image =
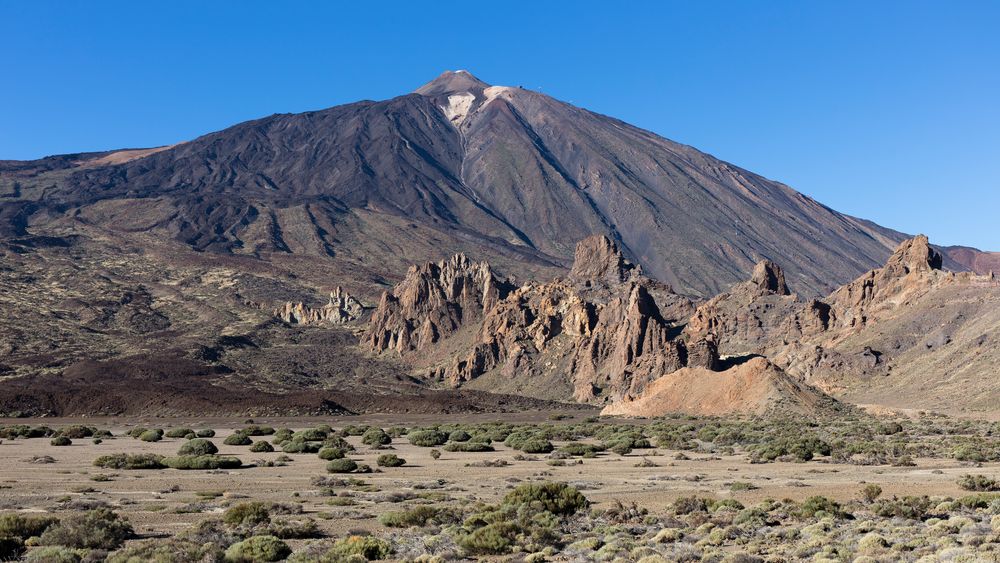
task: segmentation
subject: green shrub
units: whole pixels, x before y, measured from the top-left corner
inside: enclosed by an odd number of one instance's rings
[[[59,430],[58,435],[71,439],[82,439],[94,436],[95,434],[95,429],[80,425],[72,425]]]
[[[449,434],[448,439],[451,442],[465,442],[470,440],[472,436],[469,433],[462,429],[457,429]]]
[[[585,497],[575,488],[563,483],[546,482],[539,484],[532,483],[519,485],[504,497],[502,504],[511,506],[524,505],[529,505],[536,510],[541,510],[558,515],[573,515],[577,510],[587,507],[589,503]]]
[[[72,441],[68,437],[64,436],[58,436],[51,439],[50,445],[55,446],[68,446],[72,445]]]
[[[163,456],[152,454],[131,454],[120,453],[101,456],[94,461],[94,466],[110,469],[141,470],[152,469],[161,469],[164,467],[163,463]]]
[[[40,536],[44,531],[59,521],[58,518],[47,516],[26,515],[14,514],[4,514],[0,516],[0,537],[14,537],[26,540],[32,537]]]
[[[885,499],[878,499],[872,506],[872,510],[877,516],[885,518],[897,517],[911,519],[923,519],[935,503],[927,496],[905,496],[901,498]]]
[[[213,429],[201,429],[196,432],[196,437],[201,438],[213,438],[216,434]]]
[[[29,551],[23,560],[27,563],[78,563],[83,560],[80,550],[76,550],[62,546],[45,546],[36,548]]]
[[[275,429],[269,426],[252,425],[243,429],[243,430],[240,432],[249,436],[259,436],[272,435],[276,433]]]
[[[554,448],[550,441],[543,439],[532,439],[523,442],[519,448],[522,452],[530,454],[539,454],[552,452]]]
[[[371,446],[376,446],[387,445],[391,443],[392,439],[382,428],[373,427],[365,431],[362,437],[362,443]]]
[[[1000,491],[1000,482],[982,475],[976,475],[966,474],[959,478],[957,482],[958,486],[964,490],[971,491],[979,491],[983,492]]]
[[[250,446],[249,451],[256,453],[265,453],[274,452],[275,450],[271,444],[264,440],[260,440],[255,442]]]
[[[282,447],[282,451],[286,453],[318,453],[322,448],[322,442],[312,441],[314,442],[309,442],[297,440],[290,440],[283,443]]]
[[[495,450],[492,445],[481,442],[476,442],[471,441],[467,442],[454,442],[446,444],[443,449],[450,452],[490,452]]]
[[[823,496],[813,496],[806,499],[800,506],[799,513],[804,517],[810,518],[815,517],[821,517],[826,515],[838,517],[844,514],[839,503],[833,500]]]
[[[251,445],[253,442],[249,436],[241,432],[237,432],[224,439],[224,444],[232,446],[244,446]]]
[[[409,441],[412,445],[424,447],[431,447],[443,445],[447,442],[447,435],[442,432],[435,430],[420,430],[408,434],[407,437]]]
[[[291,435],[290,439],[296,441],[303,441],[307,442],[314,441],[324,441],[328,436],[330,431],[323,429],[315,428],[313,429],[307,429],[295,432]]]
[[[346,454],[345,450],[339,448],[333,447],[324,447],[319,450],[318,455],[319,459],[328,460],[340,459],[344,458]]]
[[[193,433],[193,430],[186,428],[174,428],[166,431],[165,436],[168,438],[182,438],[188,435]]]
[[[254,563],[280,561],[286,559],[292,552],[291,548],[283,541],[276,537],[268,535],[263,535],[252,537],[232,545],[225,551],[225,562],[230,563]]]
[[[183,470],[204,470],[227,469],[233,469],[242,467],[242,461],[236,457],[213,455],[181,455],[179,456],[163,458],[162,462],[164,466],[174,469]]]
[[[328,550],[317,555],[310,554],[309,559],[296,559],[296,561],[304,561],[324,563],[343,563],[364,560],[382,560],[387,559],[393,554],[393,550],[389,542],[372,536],[349,536],[349,537],[336,540]]]
[[[456,542],[468,555],[482,555],[501,554],[509,552],[522,532],[522,528],[513,522],[505,521],[499,521],[474,529],[470,532],[461,534],[457,537]]]
[[[603,446],[578,442],[572,442],[561,447],[558,451],[571,456],[592,457],[604,450]]]
[[[106,563],[192,563],[206,561],[221,561],[224,556],[223,548],[213,543],[206,543],[202,544],[191,540],[172,538],[166,541],[158,540],[147,541],[126,547],[112,554],[107,558]]]
[[[286,429],[280,429],[276,431],[272,438],[272,443],[275,445],[279,445],[286,441],[290,440],[294,432],[290,429],[284,428]]]
[[[147,442],[157,442],[163,439],[163,431],[158,429],[155,430],[148,430],[141,433],[138,437],[139,440]]]
[[[417,506],[406,510],[389,512],[380,515],[378,519],[381,524],[387,527],[403,528],[414,527],[422,527],[435,520],[444,512],[440,509],[429,506]]]
[[[432,459],[436,460],[440,458],[441,454],[440,450],[435,449],[431,449],[429,453],[432,458]]]
[[[863,501],[870,504],[879,498],[883,491],[879,485],[871,483],[869,483],[863,486],[860,493],[860,495]]]
[[[345,458],[341,459],[335,459],[329,462],[326,467],[327,472],[332,473],[349,473],[358,469],[358,464],[353,460]]]
[[[184,443],[178,450],[178,455],[185,456],[201,456],[215,454],[219,451],[217,447],[214,443],[206,439],[200,438],[195,438]]]
[[[378,457],[376,462],[378,466],[383,467],[399,467],[405,464],[405,460],[399,457],[395,454],[383,454]]]
[[[135,427],[128,431],[127,435],[131,436],[130,437],[138,439],[140,435],[141,435],[150,429],[143,427]]]
[[[80,514],[75,514],[65,517],[57,524],[46,529],[39,538],[39,545],[59,545],[74,548],[111,550],[120,546],[125,540],[133,535],[133,530],[129,522],[108,508],[100,508]]]
[[[223,522],[227,525],[233,527],[252,528],[263,524],[267,524],[271,522],[270,508],[269,504],[257,501],[250,501],[236,504],[226,510],[223,515]]]

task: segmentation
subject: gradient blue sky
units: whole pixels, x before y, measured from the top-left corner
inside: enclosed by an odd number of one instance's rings
[[[170,144],[270,113],[307,111],[362,99],[383,99],[410,91],[447,69],[466,69],[492,84],[521,85],[632,123],[787,184],[836,209],[910,233],[925,232],[936,242],[1000,250],[1000,2],[777,1],[745,2],[351,2],[56,2],[0,1],[0,159],[28,159],[50,154]]]

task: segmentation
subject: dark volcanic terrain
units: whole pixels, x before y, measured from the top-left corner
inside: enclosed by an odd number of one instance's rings
[[[463,70],[444,74],[410,94],[379,102],[365,101],[312,112],[269,116],[167,147],[55,156],[28,162],[0,161],[0,412],[7,414],[243,414],[513,410],[579,402],[602,406],[632,401],[703,413],[715,411],[662,400],[663,389],[701,396],[704,404],[721,401],[688,383],[730,372],[717,392],[736,380],[745,383],[738,411],[841,407],[823,390],[886,403],[894,385],[876,378],[877,395],[866,395],[853,376],[869,379],[908,358],[957,398],[960,388],[943,375],[952,360],[990,366],[992,355],[944,355],[951,340],[988,348],[996,333],[989,319],[971,310],[948,326],[971,327],[968,334],[942,329],[923,355],[916,336],[888,338],[881,329],[824,327],[822,336],[795,332],[826,355],[784,341],[797,310],[828,294],[820,308],[844,302],[829,292],[886,263],[906,235],[834,211],[783,185],[638,128],[519,87],[489,86]],[[893,331],[932,331],[934,298],[993,304],[993,277],[968,277],[961,283],[928,282],[913,321],[898,321]],[[931,269],[990,271],[996,255],[952,246]],[[990,394],[979,385],[969,404],[986,409]],[[877,369],[857,370],[876,353],[886,355]],[[918,398],[924,384],[910,377],[906,390]]]

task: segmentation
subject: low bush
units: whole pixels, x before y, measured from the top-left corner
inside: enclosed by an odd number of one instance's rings
[[[346,453],[344,449],[333,447],[322,447],[317,454],[319,458],[327,461],[337,459],[341,459],[345,457]]]
[[[165,436],[168,438],[183,438],[190,434],[194,434],[193,430],[186,428],[174,428],[166,431]]]
[[[272,435],[276,433],[276,430],[272,427],[268,426],[256,425],[250,425],[240,432],[249,436],[261,436]]]
[[[167,457],[163,458],[162,462],[164,466],[174,469],[183,470],[204,470],[227,469],[233,469],[242,467],[242,461],[236,457],[213,455],[179,455],[181,456]]]
[[[442,448],[446,451],[453,452],[490,452],[495,450],[492,445],[481,442],[467,441],[469,442],[454,442],[448,443]]]
[[[58,432],[58,436],[63,436],[70,439],[82,439],[94,436],[96,432],[96,429],[81,425],[74,425],[62,428]]]
[[[164,430],[157,429],[153,430],[147,430],[138,435],[138,439],[142,441],[149,442],[157,442],[162,440],[164,434],[163,431]]]
[[[579,442],[572,442],[559,448],[558,452],[572,456],[587,457],[593,457],[604,450],[603,446],[601,446]]]
[[[271,444],[264,440],[260,440],[255,442],[250,446],[249,451],[256,453],[265,453],[274,452],[275,450]]]
[[[50,445],[55,446],[68,446],[72,445],[71,439],[65,436],[56,436],[50,441]]]
[[[96,459],[93,464],[98,467],[110,469],[137,470],[162,469],[164,467],[163,463],[163,456],[152,454],[131,454],[120,453],[102,456]]]
[[[251,445],[253,442],[250,437],[246,434],[241,432],[237,432],[225,438],[223,443],[226,445],[235,446],[244,446]]]
[[[448,439],[451,442],[464,442],[469,441],[472,437],[469,433],[462,429],[457,429],[449,434]]]
[[[382,454],[377,459],[376,464],[381,467],[399,467],[405,465],[405,460],[399,457],[395,454]]]
[[[346,458],[341,459],[335,459],[329,462],[326,467],[327,472],[332,473],[351,473],[359,468],[358,464],[353,460]]]
[[[330,547],[325,549],[320,547],[303,553],[301,557],[294,556],[290,561],[294,563],[315,563],[338,563],[362,561],[383,560],[390,558],[393,553],[392,545],[385,540],[371,536],[360,536],[354,535],[334,541]]]
[[[232,545],[225,551],[225,562],[230,563],[254,563],[280,561],[286,559],[292,552],[291,548],[283,541],[276,537],[268,535],[262,535],[252,537]]]
[[[129,522],[108,508],[100,508],[80,514],[75,514],[65,517],[58,523],[46,529],[39,538],[38,545],[59,545],[74,548],[111,550],[117,548],[127,539],[133,535],[133,529]]]
[[[85,550],[78,550],[60,546],[44,546],[33,549],[25,555],[23,561],[27,563],[79,563],[84,560],[81,554],[86,554]]]
[[[531,439],[522,443],[520,448],[517,448],[521,451],[528,454],[539,454],[552,452],[554,448],[550,441],[543,439]]]
[[[966,474],[959,478],[957,482],[958,486],[964,490],[985,492],[1000,491],[1000,482],[984,475],[976,475]]]
[[[264,524],[270,523],[271,518],[270,511],[270,507],[267,503],[255,501],[237,503],[226,510],[223,514],[223,522],[230,527],[251,528]]]
[[[183,456],[201,456],[215,454],[219,451],[216,445],[212,442],[206,439],[200,438],[195,438],[184,443],[178,450],[178,455]]]
[[[447,435],[442,432],[435,430],[422,430],[411,432],[406,436],[412,445],[424,447],[431,447],[443,445],[447,442]]]
[[[418,527],[422,527],[434,522],[442,511],[437,508],[429,506],[418,506],[413,508],[400,511],[394,511],[381,514],[378,519],[381,524],[387,527],[401,528]]]
[[[59,519],[51,516],[44,516],[13,514],[4,514],[0,516],[0,537],[14,537],[26,540],[32,537],[40,536],[44,531],[53,525],[58,523]]]
[[[210,438],[215,437],[216,433],[213,429],[201,429],[196,432],[196,437],[201,438]]]
[[[223,548],[211,542],[202,544],[192,540],[172,538],[166,541],[160,540],[146,541],[120,549],[106,558],[106,563],[181,563],[223,560],[224,554]]]
[[[375,447],[390,444],[393,440],[382,428],[372,427],[364,432],[362,436],[362,443],[366,445]]]

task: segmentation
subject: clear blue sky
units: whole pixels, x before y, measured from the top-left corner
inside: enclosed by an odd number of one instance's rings
[[[49,154],[170,144],[263,115],[321,108],[361,99],[383,99],[410,91],[446,69],[466,69],[492,84],[521,85],[632,123],[787,184],[836,209],[910,233],[925,232],[936,242],[1000,250],[1000,2],[845,1],[675,2],[351,2],[93,2],[0,1],[0,159],[29,159]]]

